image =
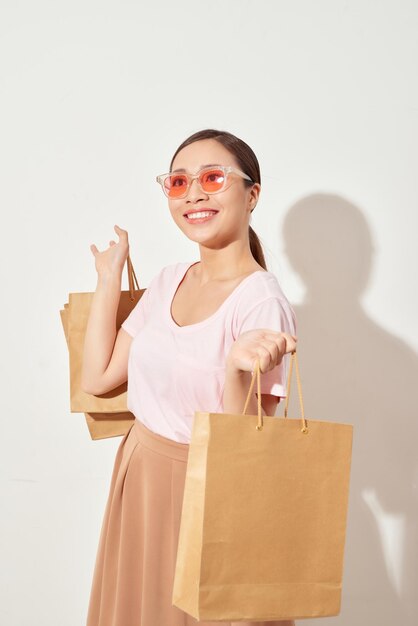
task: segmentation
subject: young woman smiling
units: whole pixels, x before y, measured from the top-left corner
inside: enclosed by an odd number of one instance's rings
[[[101,395],[128,380],[128,407],[136,417],[134,424],[122,440],[117,451],[95,564],[86,626],[190,626],[197,621],[173,605],[171,600],[188,452],[195,411],[242,413],[256,359],[260,359],[263,414],[274,415],[278,403],[286,394],[287,354],[296,349],[296,317],[274,274],[267,270],[261,245],[249,222],[261,191],[259,164],[253,151],[245,142],[228,132],[208,129],[193,134],[180,145],[173,156],[168,173],[156,177],[166,195],[172,218],[184,235],[199,245],[199,261],[175,263],[164,267],[154,276],[143,296],[116,334],[115,320],[120,294],[122,273],[129,251],[128,232],[115,225],[119,241],[111,241],[108,249],[102,252],[91,246],[98,277],[85,339],[83,367],[83,386],[85,391]],[[292,626],[294,621],[230,622],[230,626]],[[246,413],[257,414],[257,397],[254,393]],[[204,626],[211,626],[219,622],[198,622]]]

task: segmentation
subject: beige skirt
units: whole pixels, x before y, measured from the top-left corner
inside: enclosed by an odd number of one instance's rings
[[[117,451],[99,542],[93,577],[87,620],[87,626],[191,626],[197,624],[204,626],[215,626],[221,623],[228,626],[294,626],[294,620],[257,622],[215,622],[199,621],[172,605],[172,593],[189,445],[180,443],[154,433],[136,419],[129,431],[123,438]]]

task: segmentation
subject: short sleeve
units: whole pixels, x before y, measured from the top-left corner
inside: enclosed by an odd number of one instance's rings
[[[270,296],[257,304],[239,321],[238,328],[238,336],[245,331],[264,328],[296,335],[296,322],[293,310],[288,303],[276,296]],[[261,374],[260,381],[261,393],[268,394],[284,398],[287,394],[286,389],[287,381],[288,363],[290,355],[286,354],[279,365],[267,372]]]
[[[145,324],[148,317],[149,305],[149,288],[147,288],[137,303],[123,323],[122,322],[121,326],[127,333],[133,337],[135,337]]]

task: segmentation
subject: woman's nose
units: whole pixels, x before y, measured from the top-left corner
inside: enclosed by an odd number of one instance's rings
[[[202,198],[207,198],[207,194],[202,190],[198,182],[198,179],[194,179],[191,183],[186,198],[194,203],[197,199]]]

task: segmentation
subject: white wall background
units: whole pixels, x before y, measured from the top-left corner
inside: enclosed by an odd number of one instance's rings
[[[207,126],[231,131],[250,143],[260,160],[263,192],[251,223],[265,246],[270,271],[274,271],[298,315],[300,364],[307,416],[350,422],[355,428],[341,615],[315,623],[346,626],[410,626],[417,614],[417,413],[413,397],[418,378],[417,218],[418,4],[412,0],[237,0],[137,2],[102,0],[47,1],[4,0],[0,9],[0,191],[3,234],[1,243],[3,428],[1,458],[2,512],[0,529],[2,590],[0,622],[8,626],[77,626],[84,624],[100,527],[119,438],[91,442],[83,415],[69,413],[68,355],[58,312],[72,291],[93,291],[97,280],[90,243],[103,250],[114,236],[114,223],[130,232],[131,256],[142,287],[166,264],[198,258],[198,248],[175,227],[154,176],[166,171],[175,148],[190,134]]]

